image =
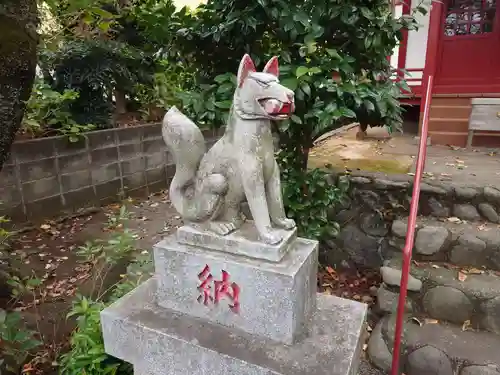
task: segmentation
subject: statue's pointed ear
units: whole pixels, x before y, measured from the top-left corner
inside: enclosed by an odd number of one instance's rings
[[[240,88],[250,72],[255,72],[256,70],[255,66],[251,58],[248,54],[245,54],[242,59],[239,66],[237,78],[238,86]]]
[[[279,67],[278,58],[279,57],[275,56],[268,61],[263,70],[264,73],[268,73],[273,75],[277,77],[279,76]]]

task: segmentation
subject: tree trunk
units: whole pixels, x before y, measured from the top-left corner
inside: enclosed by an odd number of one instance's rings
[[[0,172],[9,155],[11,147],[24,115],[26,101],[29,99],[36,71],[38,35],[37,33],[38,17],[36,0],[1,0],[0,5]]]
[[[120,90],[116,89],[114,90],[115,102],[115,113],[119,115],[121,114],[125,114],[127,111],[126,104],[127,104],[125,92],[124,92]]]

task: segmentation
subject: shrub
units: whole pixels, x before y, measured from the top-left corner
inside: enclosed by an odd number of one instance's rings
[[[95,125],[89,124],[81,125],[74,120],[70,110],[71,105],[78,99],[79,95],[76,91],[66,89],[61,93],[54,90],[48,85],[39,80],[35,84],[33,88],[32,93],[27,105],[22,125],[22,131],[28,132],[33,136],[51,135],[53,133],[66,136],[70,142],[78,142],[84,133],[94,129]]]

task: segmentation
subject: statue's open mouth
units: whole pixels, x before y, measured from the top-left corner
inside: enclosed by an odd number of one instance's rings
[[[293,113],[294,109],[294,102],[282,102],[276,99],[272,98],[266,98],[258,100],[259,104],[266,113],[270,116],[277,119],[285,119],[289,117]]]

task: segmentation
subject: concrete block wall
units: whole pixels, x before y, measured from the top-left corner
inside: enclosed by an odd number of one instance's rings
[[[77,143],[69,143],[65,137],[53,137],[17,142],[13,145],[10,159],[4,166],[0,176],[0,215],[7,215],[15,222],[53,216],[80,208],[99,205],[115,201],[121,196],[130,196],[145,195],[167,188],[175,172],[175,167],[161,136],[161,124],[149,124],[134,127],[104,130],[88,133],[86,138]],[[208,147],[215,142],[218,133],[207,129],[204,133]]]

